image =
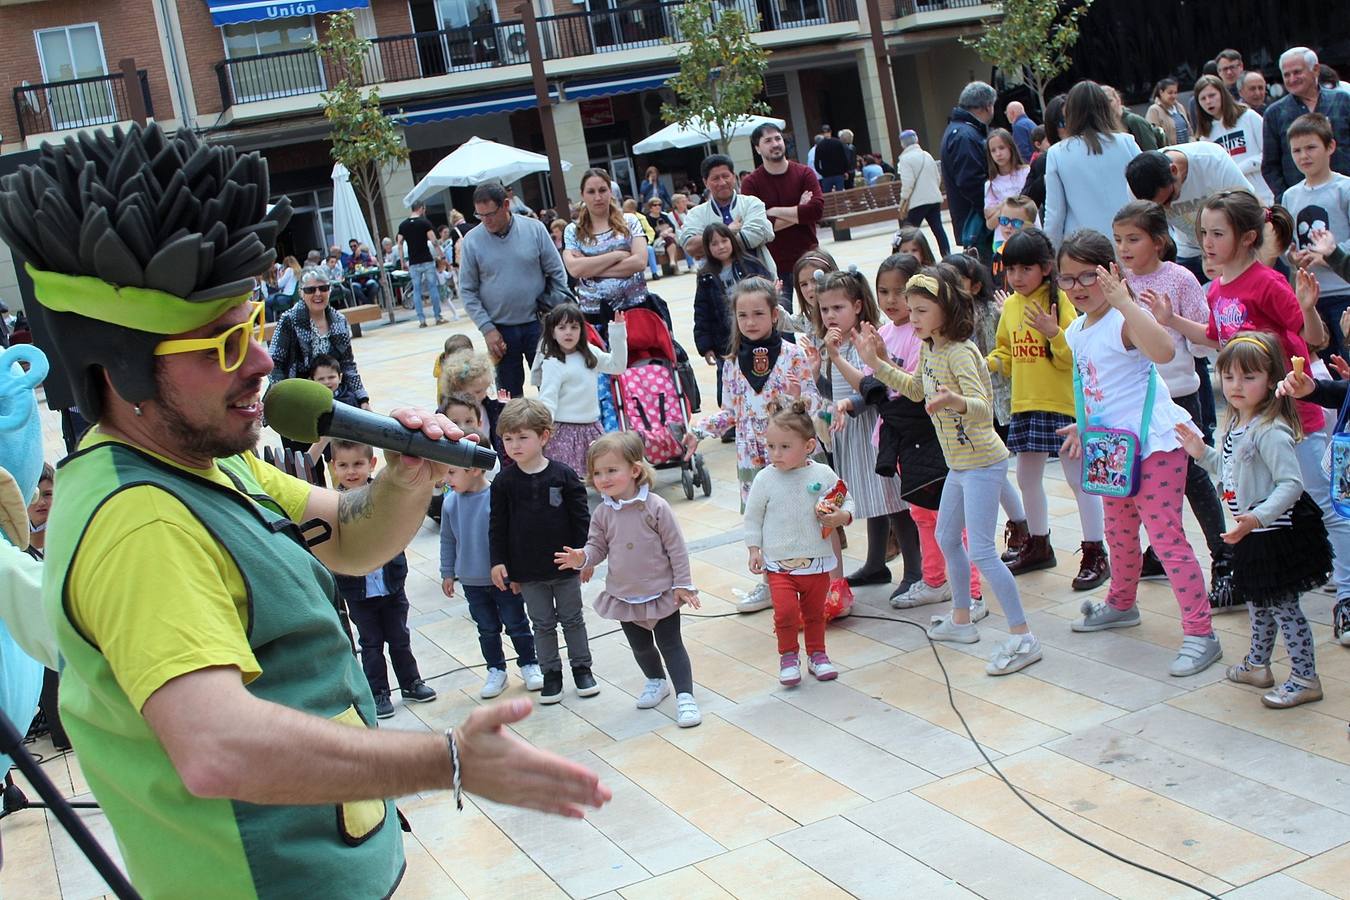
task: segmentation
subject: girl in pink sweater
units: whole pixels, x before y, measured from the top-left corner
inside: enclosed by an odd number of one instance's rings
[[[680,728],[697,726],[702,719],[694,697],[691,664],[680,633],[680,605],[700,608],[697,590],[693,586],[687,549],[675,515],[665,500],[651,490],[655,473],[645,460],[642,440],[632,432],[612,432],[592,442],[586,454],[587,480],[603,497],[592,518],[585,548],[564,547],[554,558],[560,569],[590,570],[608,558],[605,588],[594,601],[594,609],[601,617],[618,621],[648,682],[636,703],[638,709],[654,708],[670,695],[673,680],[676,694],[676,721]]]

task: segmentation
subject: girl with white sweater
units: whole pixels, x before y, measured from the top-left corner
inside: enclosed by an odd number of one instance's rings
[[[1217,143],[1229,154],[1251,186],[1253,192],[1264,206],[1274,202],[1273,194],[1261,174],[1263,154],[1264,129],[1262,116],[1244,104],[1235,100],[1218,77],[1206,75],[1197,80],[1194,90],[1196,105],[1196,135],[1198,139]]]
[[[586,453],[591,443],[601,435],[598,381],[602,374],[620,374],[627,366],[627,350],[625,317],[622,311],[615,312],[609,332],[610,353],[592,346],[585,339],[586,320],[580,308],[568,302],[553,308],[544,319],[541,376],[539,399],[553,415],[555,429],[544,449],[546,458],[568,465],[579,475],[586,473]]]
[[[835,528],[852,522],[852,501],[833,469],[810,459],[817,446],[809,402],[798,399],[785,406],[772,402],[764,438],[770,464],[755,476],[746,503],[744,521],[750,572],[767,575],[774,611],[774,628],[780,655],[780,683],[788,687],[801,683],[798,629],[803,627],[810,674],[822,681],[835,679],[838,673],[825,651],[825,602],[835,558],[830,536]]]

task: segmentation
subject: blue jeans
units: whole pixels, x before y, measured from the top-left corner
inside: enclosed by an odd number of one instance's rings
[[[506,352],[496,365],[496,379],[498,388],[507,391],[512,398],[522,397],[526,372],[533,365],[543,326],[536,320],[517,325],[495,325],[506,344]]]
[[[947,256],[950,252],[950,243],[942,219],[940,202],[910,207],[905,220],[908,225],[918,227],[924,223],[928,224],[938,243],[940,252],[939,258]]]
[[[425,316],[423,306],[423,298],[424,282],[432,303],[434,316],[437,320],[441,320],[441,311],[439,287],[437,280],[435,262],[412,264],[409,268],[414,297],[415,312],[420,323],[425,323]]]
[[[477,627],[481,652],[488,667],[504,671],[506,664],[501,641],[503,629],[511,640],[520,666],[535,664],[537,661],[533,636],[526,613],[522,597],[508,590],[502,591],[492,585],[482,586],[463,585],[471,616]]]
[[[648,259],[649,269],[653,277],[656,278],[660,276],[660,271],[658,264],[657,256],[654,248],[650,244],[647,249],[648,253]]]
[[[844,190],[845,179],[843,175],[835,176],[821,176],[819,179],[823,193],[827,193]]]
[[[1329,442],[1328,429],[1305,435],[1303,440],[1295,445],[1295,453],[1300,469],[1305,491],[1317,503],[1323,514],[1323,519],[1333,551],[1333,578],[1336,584],[1338,599],[1350,597],[1350,520],[1341,517],[1331,506],[1329,477],[1323,471],[1321,461]]]

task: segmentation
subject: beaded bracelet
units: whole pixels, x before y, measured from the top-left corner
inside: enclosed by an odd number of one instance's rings
[[[457,810],[463,811],[461,776],[461,767],[458,747],[453,728],[445,730],[453,770],[452,781],[453,795]]]

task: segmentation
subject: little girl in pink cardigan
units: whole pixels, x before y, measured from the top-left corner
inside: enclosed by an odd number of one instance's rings
[[[697,726],[702,719],[694,697],[691,664],[680,634],[680,605],[700,608],[697,591],[692,584],[688,554],[676,517],[666,501],[653,491],[654,472],[644,458],[643,442],[632,432],[613,432],[594,440],[587,452],[587,480],[603,497],[592,518],[585,548],[565,548],[554,556],[559,568],[588,570],[609,559],[605,587],[593,604],[598,616],[618,621],[648,682],[636,703],[638,709],[654,708],[670,695],[673,680],[676,694],[676,721],[680,728]]]

